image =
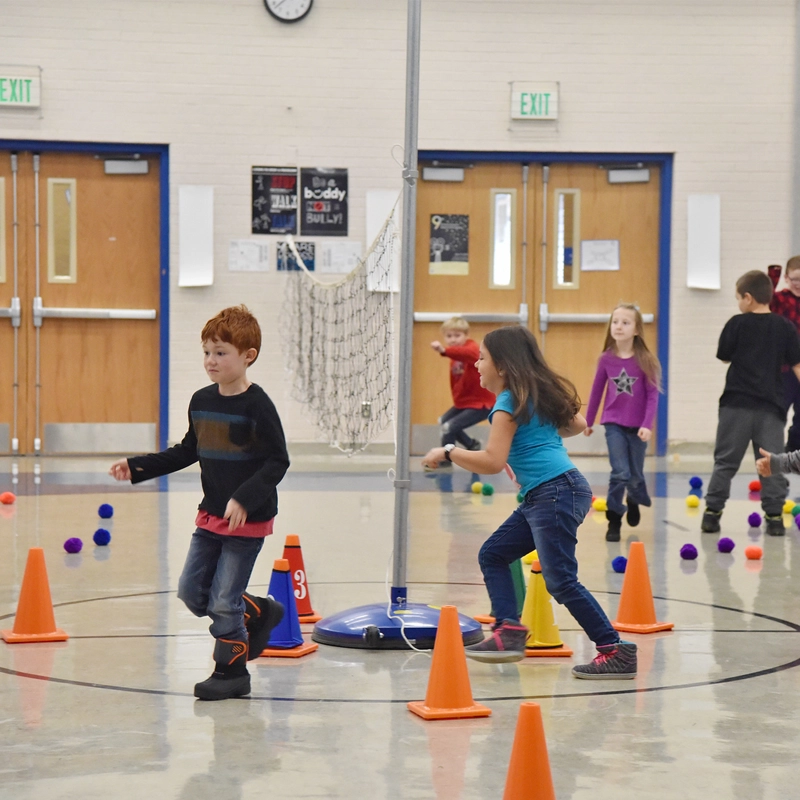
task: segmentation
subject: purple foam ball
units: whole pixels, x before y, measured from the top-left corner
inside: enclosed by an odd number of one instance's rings
[[[101,528],[94,533],[93,538],[94,543],[99,546],[105,546],[109,544],[111,537],[110,532],[105,529]]]
[[[748,523],[750,527],[760,527],[762,523],[762,518],[760,514],[756,512],[752,512],[748,517]]]
[[[627,565],[627,558],[623,556],[616,556],[612,561],[612,566],[613,570],[617,573],[624,573],[626,569]]]
[[[680,550],[680,555],[682,559],[689,560],[693,560],[697,558],[698,554],[697,548],[691,543],[687,543],[682,546]]]
[[[115,512],[112,505],[104,503],[99,506],[98,511],[99,516],[104,519],[111,518]]]
[[[71,553],[76,553],[80,552],[83,546],[83,543],[81,539],[76,537],[71,537],[65,541],[63,546],[66,552]]]
[[[799,514],[794,517],[794,519],[796,524],[799,529],[800,527],[800,514]]]
[[[694,489],[698,489],[702,487],[703,483],[702,479],[698,476],[694,476],[689,480],[690,486]]]
[[[720,553],[730,553],[734,549],[735,545],[734,541],[727,537],[723,537],[718,540],[717,546]]]

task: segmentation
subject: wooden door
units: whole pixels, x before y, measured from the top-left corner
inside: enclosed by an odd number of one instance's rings
[[[608,171],[596,164],[554,164],[547,167],[547,181],[541,164],[529,165],[526,199],[523,197],[522,163],[482,163],[465,168],[463,182],[420,181],[418,192],[414,313],[519,314],[521,302],[529,308],[528,326],[538,339],[550,366],[574,382],[584,403],[588,402],[591,385],[603,342],[606,322],[549,322],[546,331],[540,331],[540,304],[545,303],[548,314],[607,317],[618,302],[636,302],[644,315],[656,315],[658,303],[658,254],[660,177],[658,167],[649,167],[649,180],[641,183],[609,183]],[[430,341],[440,338],[440,322],[415,322],[413,341],[411,430],[434,425],[438,417],[451,405],[447,363],[430,348]],[[431,217],[435,215],[469,215],[469,268],[466,275],[430,274]],[[493,193],[504,189],[515,192],[513,285],[500,289],[490,287]],[[486,332],[509,322],[471,323],[470,337],[479,341]],[[657,350],[655,321],[645,325],[646,340],[652,352]],[[601,436],[585,443],[590,451],[604,447]],[[596,254],[592,262],[581,263],[582,250]],[[610,256],[618,246],[618,264]],[[542,208],[546,185],[547,209]],[[527,239],[523,264],[523,239]],[[414,436],[418,444],[425,438]],[[619,268],[590,269],[599,266]]]
[[[518,164],[477,164],[465,169],[463,182],[420,181],[417,199],[417,233],[414,311],[451,316],[457,314],[518,314],[523,298],[522,236],[523,208],[522,166]],[[449,379],[449,362],[430,348],[431,341],[442,339],[441,322],[415,322],[413,336],[411,425],[434,425],[441,414],[452,406]],[[431,267],[431,219],[435,216],[464,215],[468,217],[468,272],[464,274],[436,274]],[[513,198],[513,250],[512,279],[509,287],[492,288],[490,272],[493,196],[499,190],[508,190]],[[497,322],[471,322],[469,337],[479,342],[487,332],[504,324]],[[529,190],[528,214],[532,214],[532,194]]]
[[[18,155],[17,191],[19,243],[18,264],[21,321],[18,352],[20,380],[17,427],[20,453],[117,452],[149,450],[156,448],[159,387],[159,265],[159,184],[157,159],[153,158],[146,174],[106,174],[104,158],[86,154],[44,152],[37,156],[26,152]],[[0,422],[14,415],[0,386]],[[0,287],[3,304],[11,287],[8,279]],[[4,321],[0,319],[0,336],[9,336]]]
[[[658,299],[659,169],[650,167],[650,181],[639,183],[609,183],[607,170],[592,164],[558,164],[550,167],[548,184],[547,235],[546,264],[542,264],[542,250],[537,251],[537,276],[545,270],[544,297],[549,314],[608,315],[619,302],[635,303],[643,314],[656,316]],[[548,364],[574,382],[584,403],[588,401],[597,361],[603,345],[607,322],[550,323],[540,339]],[[566,237],[572,248],[572,270],[565,275],[559,259],[559,243]],[[645,324],[645,339],[652,352],[658,351],[655,321]],[[559,208],[560,197],[570,201]],[[618,263],[614,263],[614,252],[618,246]]]

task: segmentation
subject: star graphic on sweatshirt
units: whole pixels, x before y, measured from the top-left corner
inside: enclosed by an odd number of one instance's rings
[[[633,385],[638,379],[637,377],[629,376],[623,367],[616,378],[611,378],[616,387],[617,394],[627,394],[633,396]]]

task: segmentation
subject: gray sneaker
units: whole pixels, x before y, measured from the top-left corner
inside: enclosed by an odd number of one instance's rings
[[[491,636],[478,644],[467,646],[465,650],[467,657],[479,661],[493,663],[502,663],[518,661],[525,658],[525,646],[529,632],[526,627],[517,622],[505,620],[493,629]]]
[[[637,673],[637,644],[621,641],[615,644],[597,647],[598,653],[597,657],[589,664],[575,666],[572,671],[574,677],[582,679],[633,679]]]

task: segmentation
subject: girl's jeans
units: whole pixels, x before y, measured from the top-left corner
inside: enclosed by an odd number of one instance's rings
[[[215,639],[224,638],[239,641],[248,641],[244,621],[245,605],[242,596],[246,589],[257,557],[263,545],[264,538],[219,535],[199,528],[193,534],[183,571],[179,579],[178,596],[196,617],[209,616],[212,621],[209,631]]]
[[[536,548],[547,590],[557,602],[565,606],[593,642],[599,645],[615,644],[619,639],[608,618],[594,598],[578,580],[575,553],[578,526],[582,523],[591,505],[592,495],[589,484],[578,470],[571,470],[527,492],[523,502],[483,545],[479,554],[479,562],[497,620],[518,621],[517,604],[510,564]]]
[[[605,428],[611,471],[607,501],[608,509],[620,515],[626,513],[626,506],[623,501],[626,489],[629,500],[639,505],[650,507],[651,503],[644,476],[644,460],[648,444],[638,437],[638,428],[606,423]]]

